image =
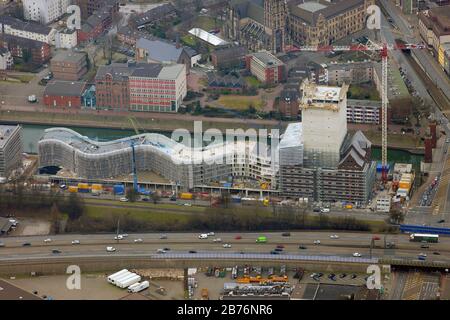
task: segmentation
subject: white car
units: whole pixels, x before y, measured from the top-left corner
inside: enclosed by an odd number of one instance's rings
[[[231,244],[223,244],[223,248],[231,248],[232,247]]]
[[[106,251],[109,252],[115,252],[116,250],[117,249],[111,246],[107,246],[109,247],[106,247]]]
[[[200,239],[207,239],[208,238],[208,234],[201,234],[197,237]]]
[[[49,238],[47,239],[46,240],[45,238],[44,243],[49,243],[53,241]]]
[[[353,252],[353,257],[361,257],[362,255],[360,253],[356,252],[354,254]]]
[[[143,241],[143,239],[139,238],[140,239],[135,239],[134,242],[137,243],[142,243]]]
[[[222,242],[222,239],[220,238],[216,238],[212,240],[214,241],[212,242],[217,242],[215,243],[219,242]]]
[[[123,236],[122,235],[118,235],[114,237],[114,240],[123,240]]]
[[[320,240],[316,240],[315,239],[314,244],[317,245],[321,244],[321,241]]]
[[[188,203],[184,203],[184,206],[192,207],[192,204]]]
[[[130,200],[128,198],[122,197],[124,198],[120,198],[120,202],[127,202]]]
[[[214,232],[210,232],[206,235],[211,236],[215,236],[215,233]]]
[[[423,257],[427,257],[427,254],[423,253],[420,253],[419,256]]]
[[[121,234],[123,238],[125,238],[129,236],[128,234]]]
[[[80,244],[80,241],[78,240],[74,240],[70,243],[73,245],[77,245]]]
[[[157,249],[157,251],[155,252],[162,254],[162,253],[166,253],[166,250],[162,249]]]
[[[339,236],[335,234],[333,235],[331,235],[330,238],[333,239],[339,239]]]
[[[320,211],[322,213],[329,213],[330,211],[330,209],[328,208],[321,208]]]

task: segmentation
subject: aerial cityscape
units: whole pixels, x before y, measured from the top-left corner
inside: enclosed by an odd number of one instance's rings
[[[0,300],[167,300],[184,302],[177,315],[213,316],[215,309],[189,309],[189,301],[204,300],[229,302],[221,315],[265,315],[274,313],[271,304],[278,300],[450,300],[450,291],[450,55],[450,0],[0,0]],[[249,309],[234,309],[233,302],[247,300]]]

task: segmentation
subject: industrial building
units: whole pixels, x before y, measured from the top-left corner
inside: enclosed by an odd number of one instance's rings
[[[87,73],[88,69],[87,64],[87,54],[83,52],[61,51],[51,59],[51,63],[50,68],[52,72],[55,79],[62,80],[73,81],[77,81],[83,77]]]
[[[267,146],[263,148],[255,142],[247,142],[243,141],[213,144],[203,148],[194,148],[188,147],[160,134],[145,134],[108,142],[99,142],[93,141],[69,129],[61,128],[47,129],[38,144],[39,154],[39,164],[41,168],[51,166],[61,167],[74,173],[79,177],[90,179],[110,178],[132,172],[133,160],[132,145],[135,150],[136,167],[137,171],[152,171],[173,182],[185,189],[206,185],[216,181],[224,180],[234,176],[243,176],[259,180],[263,179],[275,186],[277,168],[271,164],[271,149]]]
[[[286,77],[285,64],[271,53],[267,51],[260,51],[247,56],[246,59],[246,67],[257,79],[265,84],[276,84],[282,82]]]
[[[22,165],[21,160],[23,149],[22,128],[19,126],[10,126],[0,125],[0,177],[9,177],[14,170],[18,168]]]

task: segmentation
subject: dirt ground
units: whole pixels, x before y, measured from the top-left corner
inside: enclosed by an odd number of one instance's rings
[[[112,285],[107,282],[105,274],[81,275],[81,290],[70,290],[65,286],[69,275],[30,277],[26,277],[14,279],[6,279],[12,284],[29,292],[37,291],[40,297],[45,296],[50,297],[55,300],[117,300],[121,299],[129,294],[126,289],[121,289]],[[183,285],[183,281],[176,281],[163,280],[159,281],[150,281],[150,287],[146,290],[139,293],[152,300],[180,300],[184,298]],[[165,288],[167,293],[166,295],[157,294],[156,290],[161,286]]]
[[[29,218],[24,219],[19,219],[19,224],[15,231],[14,231],[9,235],[13,236],[26,236],[47,235],[50,233],[51,225],[48,221]]]

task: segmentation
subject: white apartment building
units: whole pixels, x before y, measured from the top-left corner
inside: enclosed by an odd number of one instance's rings
[[[3,33],[18,37],[25,38],[42,42],[52,45],[54,44],[56,31],[55,29],[33,22],[25,22],[21,20],[8,16],[0,16],[0,33]]]
[[[24,16],[26,20],[36,21],[43,24],[47,24],[54,21],[66,13],[67,8],[70,4],[71,0],[22,0],[23,6]]]
[[[78,43],[77,31],[75,30],[64,29],[64,30],[59,31],[56,33],[55,40],[55,44],[56,48],[60,48],[69,49],[76,47]]]
[[[341,87],[321,86],[305,81],[300,88],[303,93],[300,105],[302,112],[302,121],[304,144],[304,159],[305,165],[314,167],[333,168],[339,164],[340,159],[341,147],[347,134],[347,98],[348,84]]]

